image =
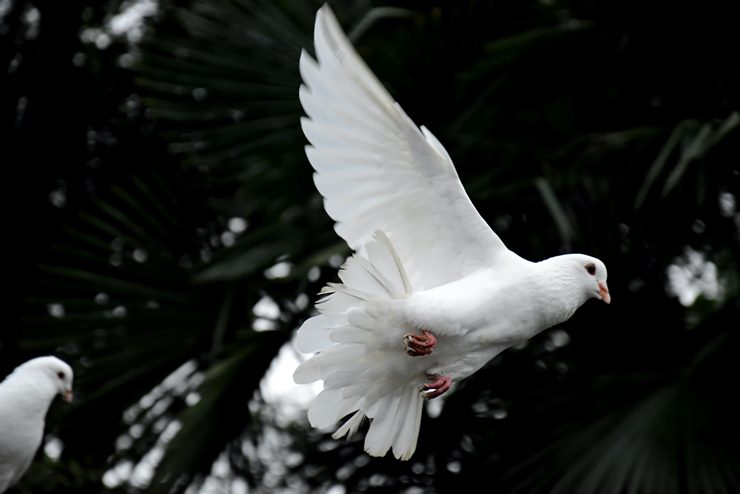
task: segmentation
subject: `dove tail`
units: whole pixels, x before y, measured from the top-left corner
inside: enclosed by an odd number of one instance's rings
[[[312,426],[322,428],[331,426],[346,415],[353,414],[332,436],[336,439],[356,433],[365,417],[372,419],[365,440],[365,450],[372,456],[384,456],[391,447],[396,458],[408,460],[415,450],[419,432],[423,402],[416,374],[411,376],[404,366],[404,355],[399,338],[393,337],[386,311],[373,310],[375,304],[402,298],[411,293],[411,285],[398,256],[387,236],[379,230],[363,250],[365,255],[356,254],[349,258],[338,274],[343,283],[331,284],[321,292],[327,296],[315,304],[320,314],[307,320],[297,332],[296,347],[304,353],[320,352],[301,364],[294,374],[295,383],[305,384],[318,380],[324,380],[324,389],[309,407],[308,417]],[[391,339],[396,345],[389,345]]]

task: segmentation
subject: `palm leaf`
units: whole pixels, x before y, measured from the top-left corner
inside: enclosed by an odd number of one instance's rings
[[[199,401],[181,412],[174,419],[179,425],[178,432],[168,444],[166,451],[146,492],[157,493],[168,493],[174,485],[187,486],[195,475],[207,473],[211,465],[229,442],[240,436],[250,422],[249,397],[254,394],[260,382],[253,377],[264,375],[274,356],[285,341],[284,335],[276,332],[258,333],[246,331],[234,344],[230,351],[224,350],[228,357],[222,359],[206,371],[199,387]]]

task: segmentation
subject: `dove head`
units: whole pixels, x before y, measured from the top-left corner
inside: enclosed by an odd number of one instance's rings
[[[56,394],[60,394],[66,401],[71,402],[73,398],[72,383],[73,385],[73,372],[69,365],[57,358],[52,356],[46,356],[33,359],[21,365],[16,371],[31,376],[39,376],[46,386]]]
[[[571,255],[558,256],[565,261],[568,265],[567,269],[572,270],[575,283],[582,287],[585,298],[597,298],[609,304],[611,300],[607,284],[607,272],[606,267],[603,262],[596,258],[581,254],[569,254]]]

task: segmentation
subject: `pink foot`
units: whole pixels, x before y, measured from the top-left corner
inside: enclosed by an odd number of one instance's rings
[[[408,333],[403,336],[404,348],[407,354],[411,356],[423,356],[430,355],[433,351],[436,345],[436,338],[429,330],[421,330],[421,335],[417,335],[412,333]]]
[[[449,376],[445,376],[434,374],[427,374],[428,382],[422,387],[422,396],[426,399],[432,399],[440,396],[449,390],[453,381]]]

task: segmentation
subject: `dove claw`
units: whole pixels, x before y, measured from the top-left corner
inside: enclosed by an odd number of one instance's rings
[[[449,390],[453,380],[448,376],[432,374],[428,374],[427,377],[429,381],[422,387],[421,393],[423,398],[428,399],[432,399],[440,396]]]
[[[436,345],[436,338],[429,330],[421,330],[421,335],[410,333],[408,333],[403,336],[404,348],[405,352],[410,356],[423,356],[430,355],[433,351]]]

